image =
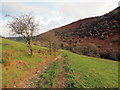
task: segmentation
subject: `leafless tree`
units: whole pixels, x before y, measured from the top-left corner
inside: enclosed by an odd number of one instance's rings
[[[32,43],[32,38],[34,34],[35,34],[38,29],[38,24],[39,24],[36,20],[35,22],[34,16],[33,16],[29,14],[24,14],[26,15],[22,15],[18,17],[13,16],[9,15],[5,15],[11,17],[12,17],[13,20],[8,22],[7,26],[8,24],[8,26],[11,30],[11,32],[13,32],[15,34],[21,35],[25,41],[30,51],[31,55],[33,54]]]
[[[51,56],[52,52],[56,52],[60,46],[60,41],[57,36],[56,36],[54,32],[48,31],[50,32],[45,33],[40,36],[40,40],[44,41],[45,44],[45,41],[48,45],[50,54]]]

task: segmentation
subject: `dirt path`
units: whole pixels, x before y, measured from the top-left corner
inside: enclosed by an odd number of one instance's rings
[[[49,66],[54,62],[57,60],[59,60],[61,58],[60,54],[59,56],[55,58],[55,59],[51,61],[47,61],[42,63],[41,64],[37,69],[32,75],[28,76],[28,78],[21,80],[22,81],[13,87],[16,88],[35,88],[35,86],[31,85],[32,83],[38,81],[39,79],[39,75],[42,74],[43,71],[49,67],[47,66]]]
[[[47,64],[43,65],[41,65],[43,66],[38,69],[40,70],[38,70],[34,73],[31,75],[30,76],[30,77],[23,80],[17,85],[16,84],[15,88],[37,88],[38,87],[37,84],[32,84],[35,82],[39,81],[40,80],[40,76],[47,68],[52,66],[55,61],[59,60],[62,64],[62,70],[58,76],[56,77],[58,77],[57,81],[58,85],[57,84],[56,88],[67,88],[68,86],[67,73],[65,68],[66,68],[65,60],[67,60],[65,58],[61,58],[61,56],[56,57],[54,60],[50,61],[52,62],[47,62]]]
[[[60,74],[58,76],[58,84],[57,88],[67,88],[68,86],[67,73],[65,68],[66,68],[65,60],[67,60],[63,58],[62,61],[62,70]]]

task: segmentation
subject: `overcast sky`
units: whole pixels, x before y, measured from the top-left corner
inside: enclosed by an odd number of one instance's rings
[[[12,36],[12,33],[8,32],[11,31],[7,28],[6,24],[8,20],[9,22],[11,19],[7,17],[5,17],[6,14],[10,14],[11,15],[16,16],[27,13],[32,13],[32,15],[34,15],[36,20],[40,22],[39,30],[39,34],[47,31],[51,29],[65,25],[77,20],[82,19],[89,17],[99,16],[109,12],[110,11],[114,10],[117,6],[118,8],[118,1],[120,0],[26,0],[26,3],[25,0],[19,0],[21,1],[15,0],[10,0],[12,2],[8,2],[9,0],[2,0],[2,2],[0,2],[0,7],[1,5],[0,12],[0,35],[5,36]]]

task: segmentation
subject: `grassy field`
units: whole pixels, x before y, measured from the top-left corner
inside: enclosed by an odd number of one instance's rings
[[[35,46],[33,46],[34,52],[33,56],[29,55],[29,50],[25,44],[23,43],[17,42],[10,40],[6,39],[2,39],[2,55],[3,55],[2,60],[0,60],[1,65],[2,63],[2,74],[3,82],[2,80],[3,87],[13,87],[16,82],[19,79],[26,77],[29,73],[30,72],[34,71],[34,67],[35,69],[40,63],[45,61],[48,60],[54,59],[55,57],[54,55],[50,56],[48,52],[48,49],[43,47]]]
[[[109,60],[96,58],[80,55],[73,53],[69,51],[64,50],[60,50],[63,59],[64,57],[65,61],[65,68],[67,75],[67,80],[65,80],[65,83],[67,83],[66,87],[69,88],[118,88],[118,62]],[[7,39],[2,39],[2,49],[0,49],[2,52],[2,60],[0,60],[0,64],[2,65],[2,74],[3,82],[2,80],[3,87],[14,87],[14,83],[15,84],[28,76],[30,76],[32,72],[34,72],[39,65],[44,62],[50,62],[57,57],[53,55],[49,55],[49,51],[48,48],[37,46],[33,46],[34,52],[33,56],[29,55],[29,50],[24,43],[12,41]],[[36,82],[33,82],[33,84],[37,84],[39,88],[40,87],[44,88],[53,87],[57,87],[57,84],[59,79],[57,79],[59,75],[61,72],[61,67],[63,71],[63,63],[61,63],[61,59],[58,60],[51,65],[42,73],[39,76],[40,79]],[[44,68],[44,63],[43,66]]]
[[[109,60],[101,59],[85,56],[80,55],[73,53],[72,53],[68,51],[63,51],[65,55],[63,56],[69,60],[66,60],[67,67],[66,68],[68,75],[68,81],[69,87],[74,88],[118,88],[118,63],[117,61],[113,61]]]

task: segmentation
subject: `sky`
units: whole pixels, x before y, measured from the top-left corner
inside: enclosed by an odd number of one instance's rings
[[[7,14],[9,14],[13,16],[19,16],[19,15],[31,13],[35,18],[36,21],[39,21],[39,32],[38,30],[37,34],[40,34],[47,31],[51,30],[51,29],[59,27],[70,23],[78,20],[90,17],[99,16],[109,12],[113,10],[118,7],[118,4],[119,0],[2,0],[0,3],[0,35],[5,37],[12,36],[14,35],[10,32],[10,30],[7,25],[7,22],[12,20],[11,18],[7,17],[4,16]],[[15,34],[14,36],[16,36]]]

